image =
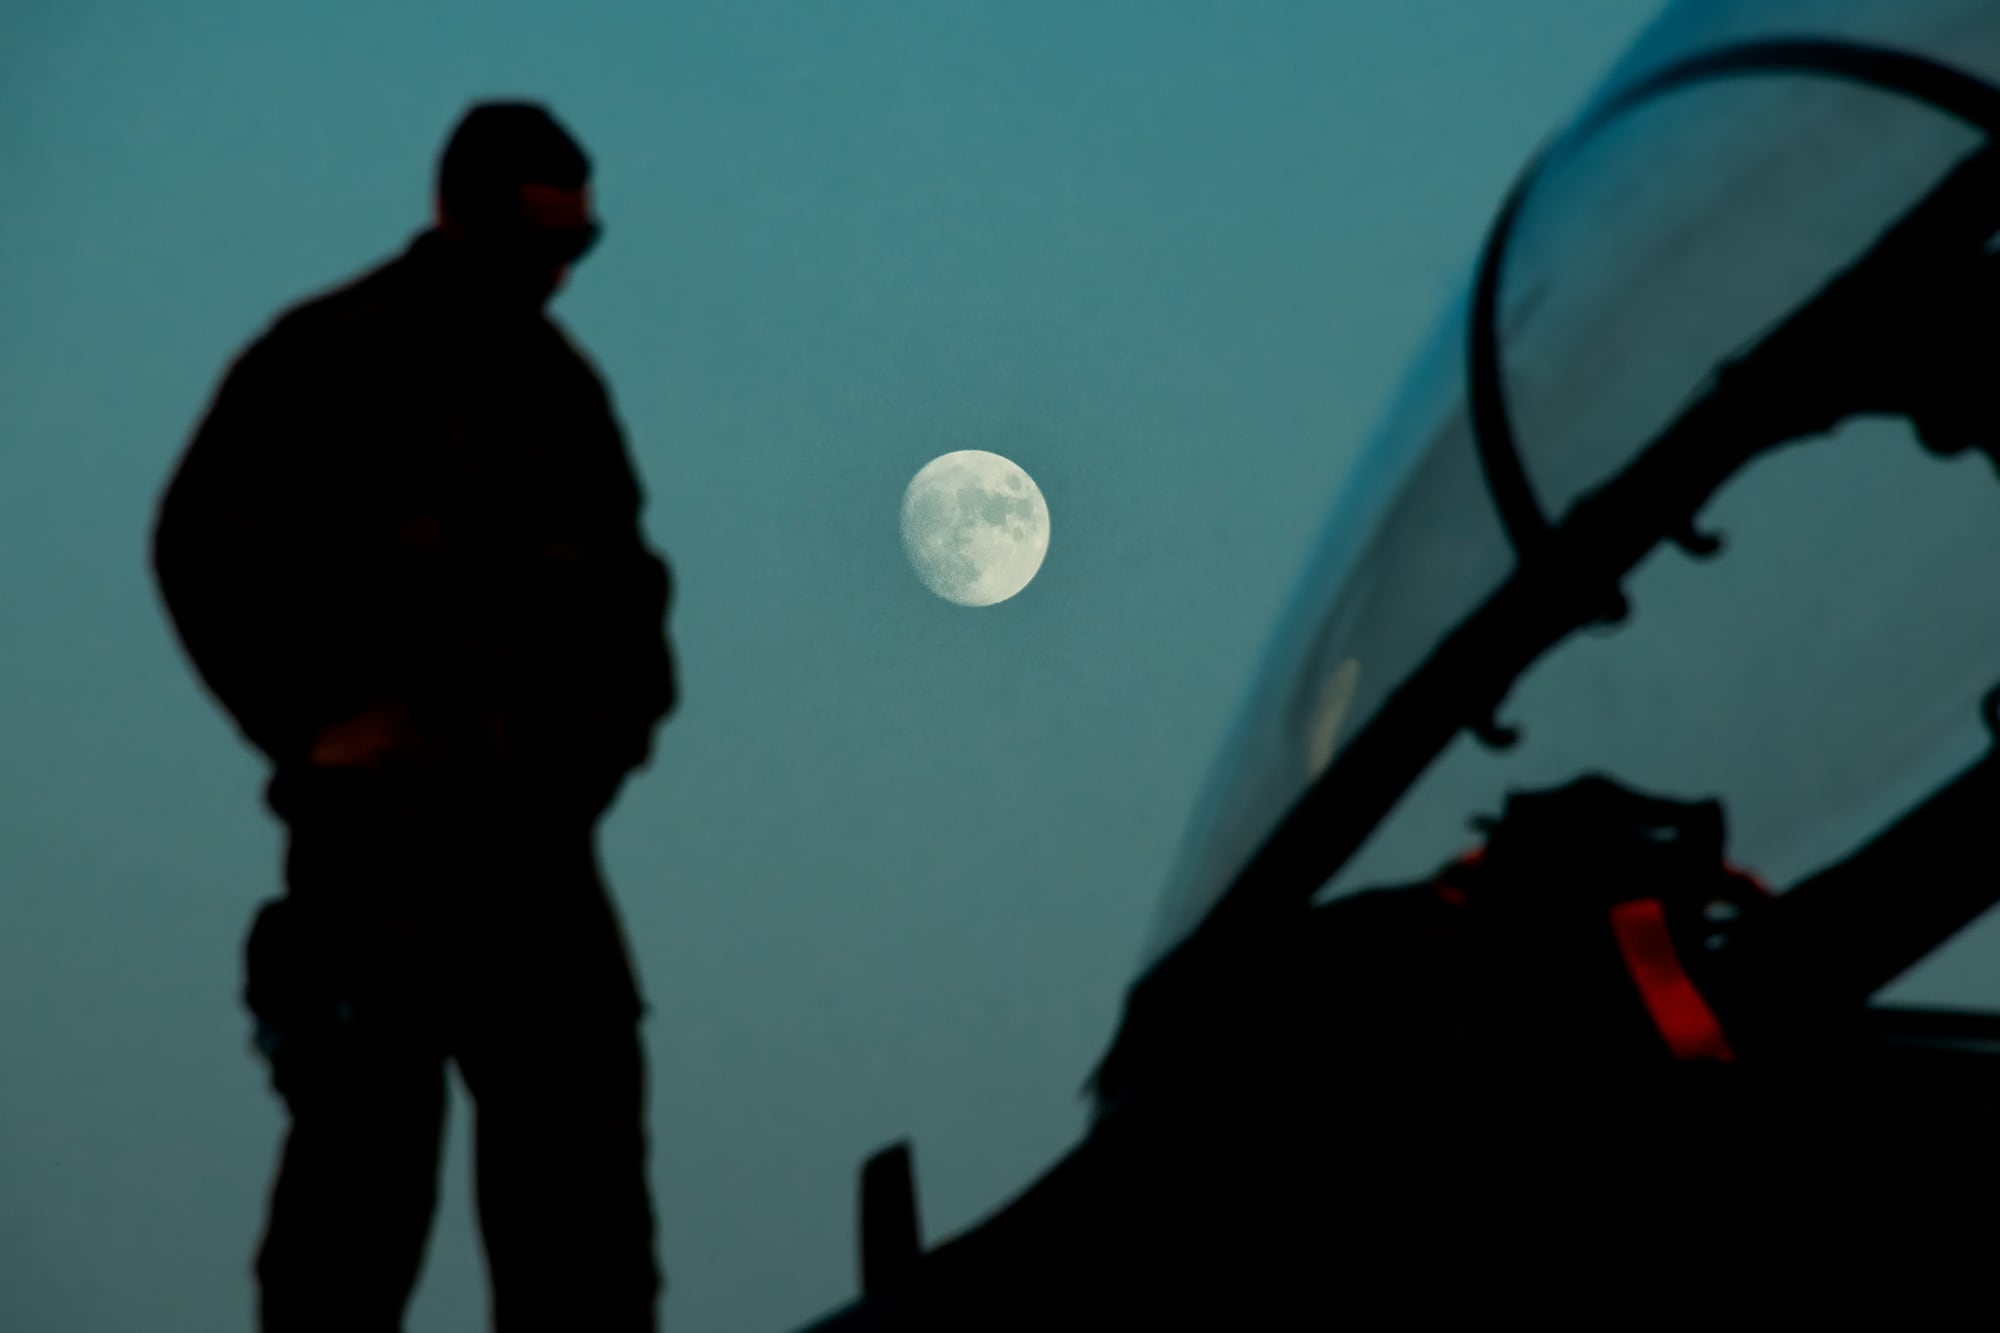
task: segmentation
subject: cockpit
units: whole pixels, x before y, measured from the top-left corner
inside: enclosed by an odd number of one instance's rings
[[[1727,809],[1730,854],[1781,887],[1839,860],[1983,756],[1994,742],[1980,705],[2000,673],[2000,482],[1992,464],[1991,352],[1992,238],[2000,208],[1986,147],[2000,104],[2000,29],[1988,5],[1884,3],[1671,6],[1573,125],[1523,175],[1477,263],[1332,511],[1193,819],[1145,961],[1162,959],[1223,903],[1317,896],[1426,873],[1512,790],[1549,787],[1598,770],[1647,790],[1718,798]]]

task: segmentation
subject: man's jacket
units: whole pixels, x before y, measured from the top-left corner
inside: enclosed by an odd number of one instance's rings
[[[671,578],[638,526],[643,497],[605,389],[593,368],[555,325],[535,310],[505,310],[486,298],[443,237],[425,232],[402,255],[351,283],[287,311],[233,363],[168,488],[154,535],[154,563],[172,619],[201,676],[251,741],[282,769],[301,762],[324,727],[377,704],[404,707],[448,744],[455,766],[491,764],[500,752],[529,772],[609,787],[649,755],[652,731],[676,701],[675,675],[664,629]]]

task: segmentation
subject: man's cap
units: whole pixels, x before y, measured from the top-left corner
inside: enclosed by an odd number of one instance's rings
[[[580,144],[542,104],[524,101],[492,101],[474,104],[458,122],[439,160],[436,191],[447,215],[473,229],[509,229],[520,225],[518,190],[531,184],[575,190],[588,184],[592,163]]]

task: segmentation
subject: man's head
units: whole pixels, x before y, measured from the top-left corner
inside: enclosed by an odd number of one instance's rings
[[[569,269],[594,243],[600,230],[590,211],[590,159],[573,137],[541,105],[523,102],[490,102],[474,105],[459,121],[440,159],[436,183],[437,229],[474,260],[497,297],[541,305],[560,287]]]

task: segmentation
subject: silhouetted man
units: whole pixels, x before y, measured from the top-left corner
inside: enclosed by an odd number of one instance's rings
[[[594,827],[676,698],[664,623],[670,579],[639,530],[642,497],[602,383],[542,308],[595,238],[585,153],[540,106],[496,102],[470,110],[440,160],[437,223],[390,263],[284,314],[231,366],[166,495],[155,536],[155,564],[177,631],[205,682],[274,767],[268,801],[287,826],[286,894],[262,910],[248,943],[246,999],[291,1122],[257,1265],[265,1329],[396,1329],[418,1273],[434,1207],[449,1058],[476,1101],[477,1196],[499,1330],[652,1329],[660,1283],[647,1181],[640,995],[594,853]]]

